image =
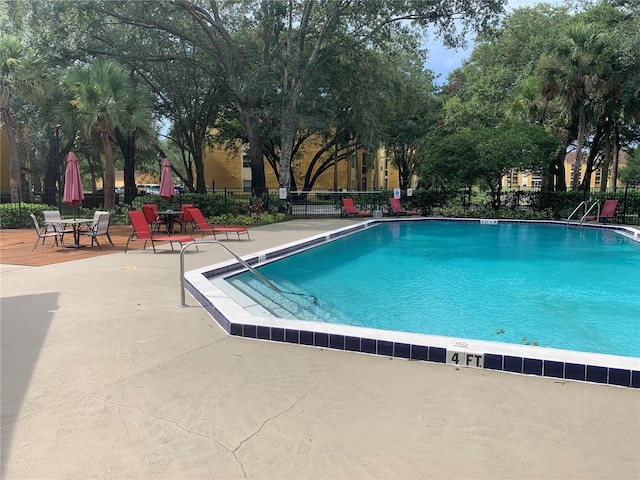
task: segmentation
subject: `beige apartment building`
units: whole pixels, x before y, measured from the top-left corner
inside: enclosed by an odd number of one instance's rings
[[[538,173],[534,173],[524,170],[512,169],[502,180],[502,188],[514,189],[540,188],[542,180],[542,176]],[[565,179],[567,186],[571,186],[571,181],[575,166],[575,152],[570,152],[566,154],[564,162],[565,170]],[[591,188],[596,189],[601,187],[603,179],[603,169],[599,168],[594,171],[591,177]],[[619,169],[626,167],[627,162],[626,153],[621,151],[619,157]],[[609,188],[613,187],[613,173],[611,168],[608,175],[607,186]],[[585,157],[580,167],[580,179],[583,176],[586,168],[585,163]],[[616,187],[624,187],[624,184],[618,179]]]
[[[369,159],[362,150],[357,150],[349,159],[338,162],[337,166],[333,166],[320,173],[313,186],[313,190],[339,191],[343,190],[356,191],[374,190],[399,187],[398,171],[385,149],[378,149],[373,160]],[[251,192],[251,171],[246,147],[239,144],[233,149],[211,149],[206,151],[203,158],[205,179],[208,188],[223,189],[242,189],[246,192]],[[304,178],[316,152],[322,148],[319,138],[317,142],[311,142],[302,149],[292,163],[296,190],[301,190],[304,184]],[[265,158],[265,170],[267,188],[278,188],[278,181],[274,171]],[[320,158],[316,163],[316,170],[326,156]],[[418,179],[413,180],[414,187]]]

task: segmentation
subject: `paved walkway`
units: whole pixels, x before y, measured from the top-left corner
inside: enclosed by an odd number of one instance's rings
[[[166,247],[159,254],[138,250],[37,267],[1,265],[1,477],[8,479],[58,478],[73,479],[106,478],[138,479],[221,478],[227,479],[342,478],[640,478],[640,392],[636,390],[432,364],[227,337],[203,309],[187,295],[188,308],[179,308],[179,255]],[[251,229],[251,242],[227,242],[241,256],[347,224],[349,220],[334,219],[290,222]],[[186,254],[186,268],[193,269],[227,259],[225,252],[214,245]]]

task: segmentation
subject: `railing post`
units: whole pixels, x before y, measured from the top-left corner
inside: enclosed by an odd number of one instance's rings
[[[184,274],[184,253],[189,246],[193,245],[198,243],[195,242],[189,242],[182,247],[180,253],[180,279],[181,301],[179,307],[183,308],[187,306],[185,302]]]

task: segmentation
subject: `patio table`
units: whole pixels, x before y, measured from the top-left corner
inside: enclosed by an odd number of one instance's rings
[[[77,218],[73,219],[64,219],[47,222],[44,222],[45,225],[53,225],[55,224],[70,225],[72,226],[74,238],[74,245],[65,245],[65,247],[70,248],[79,248],[80,246],[79,242],[80,234],[80,226],[84,224],[92,224],[94,220],[93,218]]]
[[[161,218],[166,221],[166,225],[167,233],[170,234],[174,233],[174,228],[175,218],[182,213],[180,210],[165,210],[163,211],[154,212],[157,217]]]

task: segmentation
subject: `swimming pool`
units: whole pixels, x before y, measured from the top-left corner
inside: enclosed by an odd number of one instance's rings
[[[572,350],[640,357],[640,330],[635,318],[640,312],[640,245],[609,230],[562,228],[553,225],[515,224],[485,225],[457,222],[396,222],[385,223],[261,267],[257,270],[281,289],[298,295],[276,294],[250,271],[226,279],[235,287],[279,316],[390,330],[520,344],[527,344]],[[320,301],[314,304],[309,295],[315,295]]]
[[[414,219],[405,221],[374,220],[244,258],[284,289],[320,297],[317,305],[300,294],[292,304],[263,301],[272,296],[253,276],[242,274],[231,279],[234,289],[223,279],[240,268],[232,262],[194,272],[187,280],[188,289],[229,334],[242,336],[424,360],[631,386],[640,383],[638,355],[637,328],[621,328],[635,322],[628,315],[638,304],[625,302],[638,289],[631,273],[637,270],[639,246],[609,228],[574,228],[555,222],[500,222],[496,225],[481,225],[479,220],[450,222]],[[615,320],[614,331],[628,342],[611,341],[611,335],[597,330],[586,349],[580,345],[584,338],[557,341],[557,323],[579,323],[586,333],[604,312]],[[400,314],[411,308],[424,309],[426,300],[431,312],[417,316],[430,330],[402,324],[413,315]],[[572,265],[570,269],[559,268],[558,245],[569,244],[576,258],[564,253],[559,254]],[[625,270],[614,271],[614,252],[621,250]],[[426,267],[411,270],[416,261],[407,251],[415,252],[421,261],[427,261]],[[331,277],[325,277],[318,267],[308,268],[315,256]],[[522,307],[516,294],[529,296],[534,306]],[[600,280],[605,277],[613,280],[613,298]],[[524,245],[531,239],[541,244],[538,252]],[[632,229],[619,228],[619,232],[630,237],[639,233]],[[471,332],[467,327],[481,325],[481,335]],[[560,300],[549,298],[550,292],[562,291]],[[460,290],[470,290],[469,301],[462,298]],[[198,277],[212,279],[207,288]],[[610,343],[623,346],[613,353]],[[326,322],[338,318],[346,325]],[[374,285],[373,278],[381,278],[382,284]],[[407,281],[407,286],[398,286],[398,281]],[[587,269],[592,274],[576,275]],[[365,299],[359,303],[350,301],[354,298]],[[500,248],[495,247],[497,231]]]

